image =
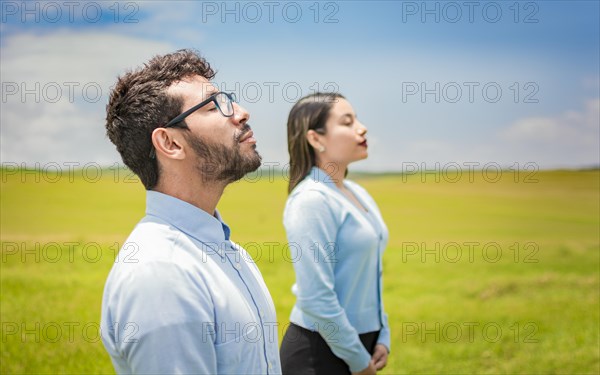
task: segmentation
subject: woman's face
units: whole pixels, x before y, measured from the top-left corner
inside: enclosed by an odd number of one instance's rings
[[[348,101],[339,97],[331,108],[326,125],[326,134],[319,136],[319,143],[325,148],[325,152],[319,152],[318,147],[316,151],[322,163],[325,164],[332,162],[345,167],[352,162],[364,159],[368,156],[366,135],[367,129],[356,117],[354,110]]]

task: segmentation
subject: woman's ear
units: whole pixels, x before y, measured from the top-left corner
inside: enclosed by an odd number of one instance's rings
[[[151,139],[156,152],[157,158],[160,154],[163,157],[171,159],[181,160],[185,158],[185,151],[182,145],[183,142],[178,139],[182,136],[165,128],[160,127],[155,129],[152,133]]]
[[[307,133],[307,139],[309,143],[315,150],[319,151],[324,148],[324,146],[321,141],[322,137],[322,135],[311,129]]]

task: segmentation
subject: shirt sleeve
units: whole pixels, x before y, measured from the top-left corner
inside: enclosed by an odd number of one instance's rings
[[[335,284],[334,266],[337,260],[337,232],[341,223],[339,218],[335,216],[325,195],[317,191],[305,191],[291,198],[284,215],[284,222],[290,248],[301,253],[295,255],[293,265],[296,273],[297,299],[297,307],[316,322],[314,329],[318,331],[329,346],[334,354],[345,361],[353,372],[358,372],[368,367],[371,356],[361,343],[357,332],[351,324],[339,302],[334,288]]]
[[[139,267],[120,285],[121,289],[112,304],[116,307],[113,313],[112,326],[115,348],[134,374],[160,373],[167,374],[213,374],[217,372],[217,362],[214,341],[215,337],[213,309],[210,296],[204,284],[196,278],[191,278],[188,271],[169,263],[155,262]]]
[[[387,349],[389,354],[390,351],[391,353],[391,349],[390,342],[391,342],[390,331],[388,320],[388,314],[384,312],[383,317],[383,325],[378,338],[377,343],[378,344],[383,344]]]

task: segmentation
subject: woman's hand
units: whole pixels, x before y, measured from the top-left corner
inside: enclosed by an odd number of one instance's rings
[[[375,347],[374,352],[372,356],[372,361],[374,364],[377,371],[378,371],[384,368],[387,364],[388,351],[385,345],[381,344],[377,344]]]
[[[373,360],[372,359],[369,363],[368,367],[364,369],[359,372],[355,372],[351,374],[355,375],[375,375],[377,371]]]

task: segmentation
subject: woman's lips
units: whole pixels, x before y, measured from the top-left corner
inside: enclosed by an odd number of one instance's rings
[[[363,142],[359,143],[359,146],[368,147],[367,141],[366,138]]]

